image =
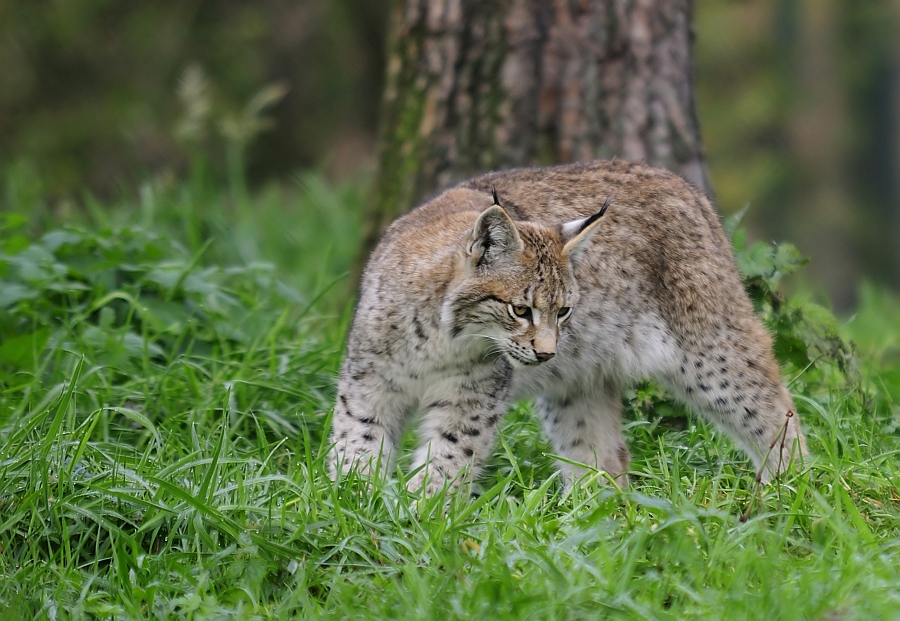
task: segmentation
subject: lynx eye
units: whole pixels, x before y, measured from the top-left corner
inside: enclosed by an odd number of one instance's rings
[[[566,319],[570,315],[572,311],[572,307],[561,307],[558,311],[557,320],[562,321]]]
[[[522,306],[509,304],[508,307],[509,314],[515,318],[529,319],[531,315],[531,311],[530,307],[526,306]]]

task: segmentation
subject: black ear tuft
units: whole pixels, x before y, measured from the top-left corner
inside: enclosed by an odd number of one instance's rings
[[[499,201],[498,195],[496,189],[494,185],[493,184],[491,190],[493,201],[494,201],[494,205],[503,207],[502,206]]]
[[[571,257],[578,255],[585,246],[586,241],[591,238],[594,233],[600,226],[599,220],[603,217],[612,202],[614,197],[610,196],[604,203],[600,211],[586,218],[568,222],[561,225],[562,236],[565,243],[563,251]]]
[[[600,211],[585,219],[581,227],[575,234],[576,236],[585,230],[591,225],[602,217],[612,203],[613,197],[611,196],[606,199]]]

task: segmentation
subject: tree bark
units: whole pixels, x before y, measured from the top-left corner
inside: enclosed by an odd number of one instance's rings
[[[474,174],[495,169],[615,157],[646,162],[671,169],[710,193],[693,99],[691,0],[399,0],[394,7],[386,84],[381,117],[379,168],[367,224],[366,255],[389,222],[425,197]]]

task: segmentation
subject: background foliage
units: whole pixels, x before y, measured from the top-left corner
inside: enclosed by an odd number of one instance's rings
[[[856,2],[848,0],[770,0],[759,2],[725,2],[698,0],[696,9],[698,102],[708,159],[722,210],[733,213],[750,201],[755,206],[749,217],[756,234],[792,239],[812,260],[808,272],[820,286],[824,284],[837,308],[851,308],[860,275],[864,274],[897,287],[900,283],[900,255],[897,251],[900,226],[900,102],[900,8],[892,1]]]
[[[12,0],[0,3],[0,170],[18,162],[33,168],[53,197],[74,196],[87,186],[106,194],[152,174],[184,170],[190,158],[190,147],[177,132],[198,102],[178,97],[189,69],[200,70],[207,80],[212,126],[191,136],[214,154],[223,141],[221,120],[236,115],[263,85],[278,83],[288,90],[273,112],[274,130],[261,137],[248,160],[250,173],[257,180],[318,164],[330,164],[336,173],[353,172],[354,145],[369,150],[380,98],[385,13],[384,4],[347,0],[320,2],[313,0],[189,0],[173,3],[124,3],[113,0],[81,0],[77,2],[36,2]]]

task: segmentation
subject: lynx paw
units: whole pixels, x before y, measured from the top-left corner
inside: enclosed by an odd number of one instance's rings
[[[471,474],[470,469],[464,469],[451,478],[442,469],[427,465],[417,472],[407,483],[407,491],[420,493],[425,497],[431,497],[443,492],[447,493],[454,492],[470,484]]]
[[[445,488],[446,481],[443,475],[439,472],[426,466],[418,471],[407,483],[407,490],[414,493],[420,493],[424,496],[429,497],[433,496]]]

